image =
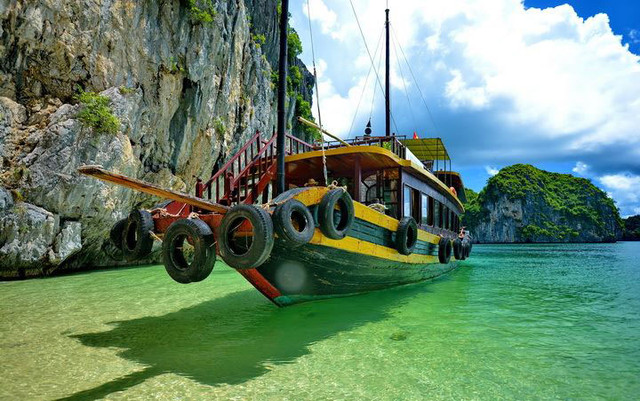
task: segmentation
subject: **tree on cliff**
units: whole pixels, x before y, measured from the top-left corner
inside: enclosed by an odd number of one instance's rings
[[[463,222],[479,242],[609,242],[621,238],[622,230],[622,221],[614,201],[587,179],[575,177],[569,174],[551,173],[526,164],[518,164],[501,169],[499,173],[489,179],[486,187],[477,194],[467,189],[467,202]]]

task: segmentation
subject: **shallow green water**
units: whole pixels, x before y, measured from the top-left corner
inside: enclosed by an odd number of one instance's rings
[[[279,309],[270,304],[235,272],[219,264],[208,281],[182,286],[171,281],[160,266],[98,272],[31,281],[0,283],[0,400],[81,399],[270,399],[274,400],[373,399],[455,400],[542,399],[584,400],[593,399],[632,400],[640,396],[640,242],[596,245],[475,246],[472,258],[443,279],[356,297],[316,302]]]

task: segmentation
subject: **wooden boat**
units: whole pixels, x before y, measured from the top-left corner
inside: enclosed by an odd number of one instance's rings
[[[453,269],[471,253],[471,241],[461,228],[459,216],[463,213],[464,187],[459,175],[451,170],[448,152],[439,138],[412,139],[390,134],[388,122],[386,135],[357,137],[353,139],[311,144],[284,133],[284,119],[280,117],[278,133],[266,141],[258,132],[223,166],[205,182],[197,180],[194,196],[169,190],[103,170],[97,166],[80,167],[81,173],[172,200],[150,211],[135,211],[114,226],[110,236],[115,250],[131,261],[150,253],[154,238],[161,240],[165,267],[170,276],[180,283],[200,282],[211,273],[217,254],[246,278],[252,285],[278,306],[330,297],[351,295],[434,278]],[[280,65],[281,76],[287,71]]]

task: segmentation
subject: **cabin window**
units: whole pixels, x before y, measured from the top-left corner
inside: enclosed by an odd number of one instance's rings
[[[444,206],[443,207],[443,223],[442,227],[445,229],[450,229],[449,222],[449,212],[448,207]]]
[[[428,225],[428,196],[425,194],[421,194],[421,217],[420,224],[423,225]]]
[[[444,226],[444,206],[442,203],[438,202],[438,227],[443,228]]]
[[[433,226],[436,227],[441,227],[441,207],[442,207],[441,203],[435,200],[434,201],[434,213],[433,218],[434,216],[434,222]]]
[[[403,216],[410,216],[411,214],[411,188],[405,185],[404,187],[403,206]]]
[[[364,200],[367,205],[380,202],[386,206],[386,214],[397,219],[401,210],[398,200],[400,195],[399,176],[398,169],[385,169],[379,170],[373,174],[368,175],[363,181]]]
[[[416,222],[420,221],[420,192],[406,185],[404,186],[403,207],[403,216],[410,216],[414,218]]]
[[[434,211],[435,209],[434,204],[434,200],[432,197],[428,196],[428,210],[427,221],[427,225],[432,226],[434,225]]]

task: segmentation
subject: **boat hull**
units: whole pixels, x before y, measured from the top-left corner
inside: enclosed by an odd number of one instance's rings
[[[449,263],[440,263],[438,255],[440,236],[419,229],[415,247],[410,255],[400,254],[396,248],[396,234],[399,222],[358,202],[354,202],[354,221],[345,238],[337,240],[326,237],[318,227],[318,204],[328,189],[323,187],[293,189],[273,200],[275,204],[294,198],[306,205],[313,216],[316,227],[312,239],[305,245],[295,245],[277,238],[268,260],[258,268],[238,271],[257,289],[278,306],[284,306],[306,301],[364,293],[435,278],[457,267],[457,261],[452,257]]]
[[[281,242],[276,244],[269,260],[256,271],[277,290],[270,299],[279,306],[285,306],[301,302],[327,298],[353,295],[431,279],[446,273],[457,267],[457,263],[442,264],[436,263],[420,264],[400,262],[319,245],[308,244],[300,247],[293,247]]]

